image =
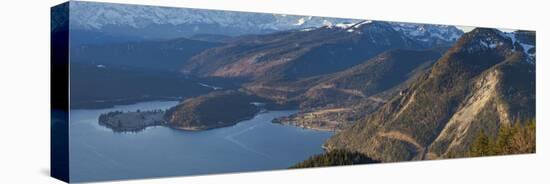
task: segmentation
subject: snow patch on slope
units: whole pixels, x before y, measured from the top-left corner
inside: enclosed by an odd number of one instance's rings
[[[303,25],[305,23],[305,19],[303,17],[299,19],[297,23],[293,24],[296,25]]]
[[[391,23],[394,30],[402,32],[407,36],[413,39],[425,42],[441,40],[442,41],[452,43],[456,41],[464,32],[454,26],[443,25],[427,24],[402,23],[401,23]]]
[[[535,45],[534,45],[524,42],[517,38],[517,34],[519,33],[513,32],[503,32],[502,35],[510,40],[514,46],[514,49],[523,51],[527,56],[528,57],[527,61],[532,64],[534,64],[536,59],[536,52],[529,52],[532,51],[530,50],[535,48],[536,50]],[[521,48],[516,48],[517,45],[521,46],[519,47]]]

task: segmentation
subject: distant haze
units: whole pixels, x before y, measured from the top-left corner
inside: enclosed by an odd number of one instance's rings
[[[459,29],[460,29],[465,33],[469,32],[475,28],[477,27],[471,26],[455,26]],[[512,32],[518,30],[516,29],[512,29],[500,28],[496,28],[499,30],[505,32]]]

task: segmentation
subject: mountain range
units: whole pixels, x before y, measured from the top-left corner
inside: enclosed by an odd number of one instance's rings
[[[125,5],[78,2],[72,4],[71,28],[75,37],[70,56],[75,62],[74,68],[92,77],[73,77],[76,83],[83,84],[89,83],[99,88],[104,85],[115,89],[119,83],[132,84],[126,95],[134,97],[171,95],[187,99],[168,111],[165,117],[175,128],[187,130],[201,130],[232,125],[261,111],[254,102],[267,103],[261,108],[298,108],[298,114],[277,118],[272,122],[338,132],[323,145],[327,151],[343,150],[384,162],[465,157],[480,130],[495,138],[501,127],[535,118],[535,97],[536,35],[534,31],[503,32],[496,29],[478,28],[466,33],[453,26],[272,14],[267,14]],[[79,91],[87,101],[104,100],[93,91]],[[218,87],[203,82],[231,83],[232,88]],[[125,94],[117,94],[109,97],[115,99]]]
[[[211,34],[235,36],[240,35],[270,33],[293,29],[297,29],[342,23],[351,23],[360,21],[355,19],[347,19],[320,17],[277,14],[255,13],[249,13],[229,11],[193,9],[172,8],[166,7],[102,3],[84,2],[76,1],[71,3],[71,10],[73,10],[70,18],[72,30],[79,30],[94,31],[109,35],[121,35],[153,39],[164,38],[174,38],[199,34]]]
[[[209,49],[191,58],[184,66],[182,70],[186,74],[205,76],[248,78],[291,79],[307,77],[340,71],[358,64],[384,51],[394,49],[419,49],[448,46],[453,42],[425,42],[425,37],[408,37],[408,32],[396,30],[394,24],[376,21],[361,21],[361,22],[344,26],[325,26],[314,29],[286,31],[270,34],[244,37],[221,47]]]
[[[258,13],[214,10],[172,8],[166,7],[119,4],[107,3],[97,3],[81,1],[74,1],[70,3],[71,14],[69,18],[74,44],[79,44],[134,41],[168,39],[205,35],[238,36],[254,34],[265,34],[291,30],[308,30],[323,27],[345,27],[364,21],[359,19],[352,19],[294,15]],[[399,23],[391,23],[396,30],[406,32],[407,36],[420,38],[427,42],[452,42],[461,35],[462,31],[453,26],[425,24]]]

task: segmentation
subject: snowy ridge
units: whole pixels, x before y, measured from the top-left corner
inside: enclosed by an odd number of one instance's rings
[[[402,23],[391,23],[393,27],[396,31],[400,31],[404,33],[409,37],[413,39],[418,40],[425,42],[432,41],[441,41],[453,43],[464,33],[459,29],[454,26],[443,25],[427,24]]]
[[[186,8],[176,8],[149,6],[102,3],[71,1],[71,16],[70,18],[73,28],[91,30],[100,30],[105,27],[110,25],[123,26],[128,26],[132,28],[144,28],[151,25],[171,25],[173,26],[191,24],[209,24],[218,25],[224,27],[236,27],[245,30],[279,30],[286,30],[313,27],[320,27],[328,23],[333,24],[338,24],[344,22],[357,22],[360,20],[319,17],[290,15],[259,13],[249,13],[230,11],[206,10]]]
[[[338,29],[355,34],[362,34],[367,27],[371,30],[386,31],[390,29],[400,32],[405,36],[429,46],[448,46],[455,42],[464,32],[453,26],[375,21],[381,24],[371,26],[364,26],[374,21],[366,20],[334,18],[277,14],[195,9],[187,8],[176,8],[136,5],[71,1],[70,6],[71,13],[70,20],[70,29],[100,32],[106,35],[142,37],[148,39],[153,39],[157,37],[165,39],[190,36],[198,34],[206,34],[236,36],[248,34],[262,34],[288,30],[305,31],[310,31],[321,28]]]
[[[324,26],[320,28],[337,29],[344,30],[351,33],[353,32],[361,34],[361,30],[360,29],[363,25],[368,24],[373,22],[369,20],[356,20],[358,21],[350,22],[343,22],[335,24],[332,23],[328,21],[324,21],[323,24]],[[305,29],[301,29],[301,31],[310,31],[316,29],[314,28],[303,28]]]

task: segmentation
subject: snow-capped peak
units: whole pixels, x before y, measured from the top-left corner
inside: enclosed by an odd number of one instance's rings
[[[325,28],[338,29],[344,30],[347,32],[353,33],[351,32],[361,33],[359,29],[362,25],[372,23],[372,21],[370,20],[356,20],[358,21],[349,22],[345,22],[334,24],[328,21],[324,21],[323,23]]]

